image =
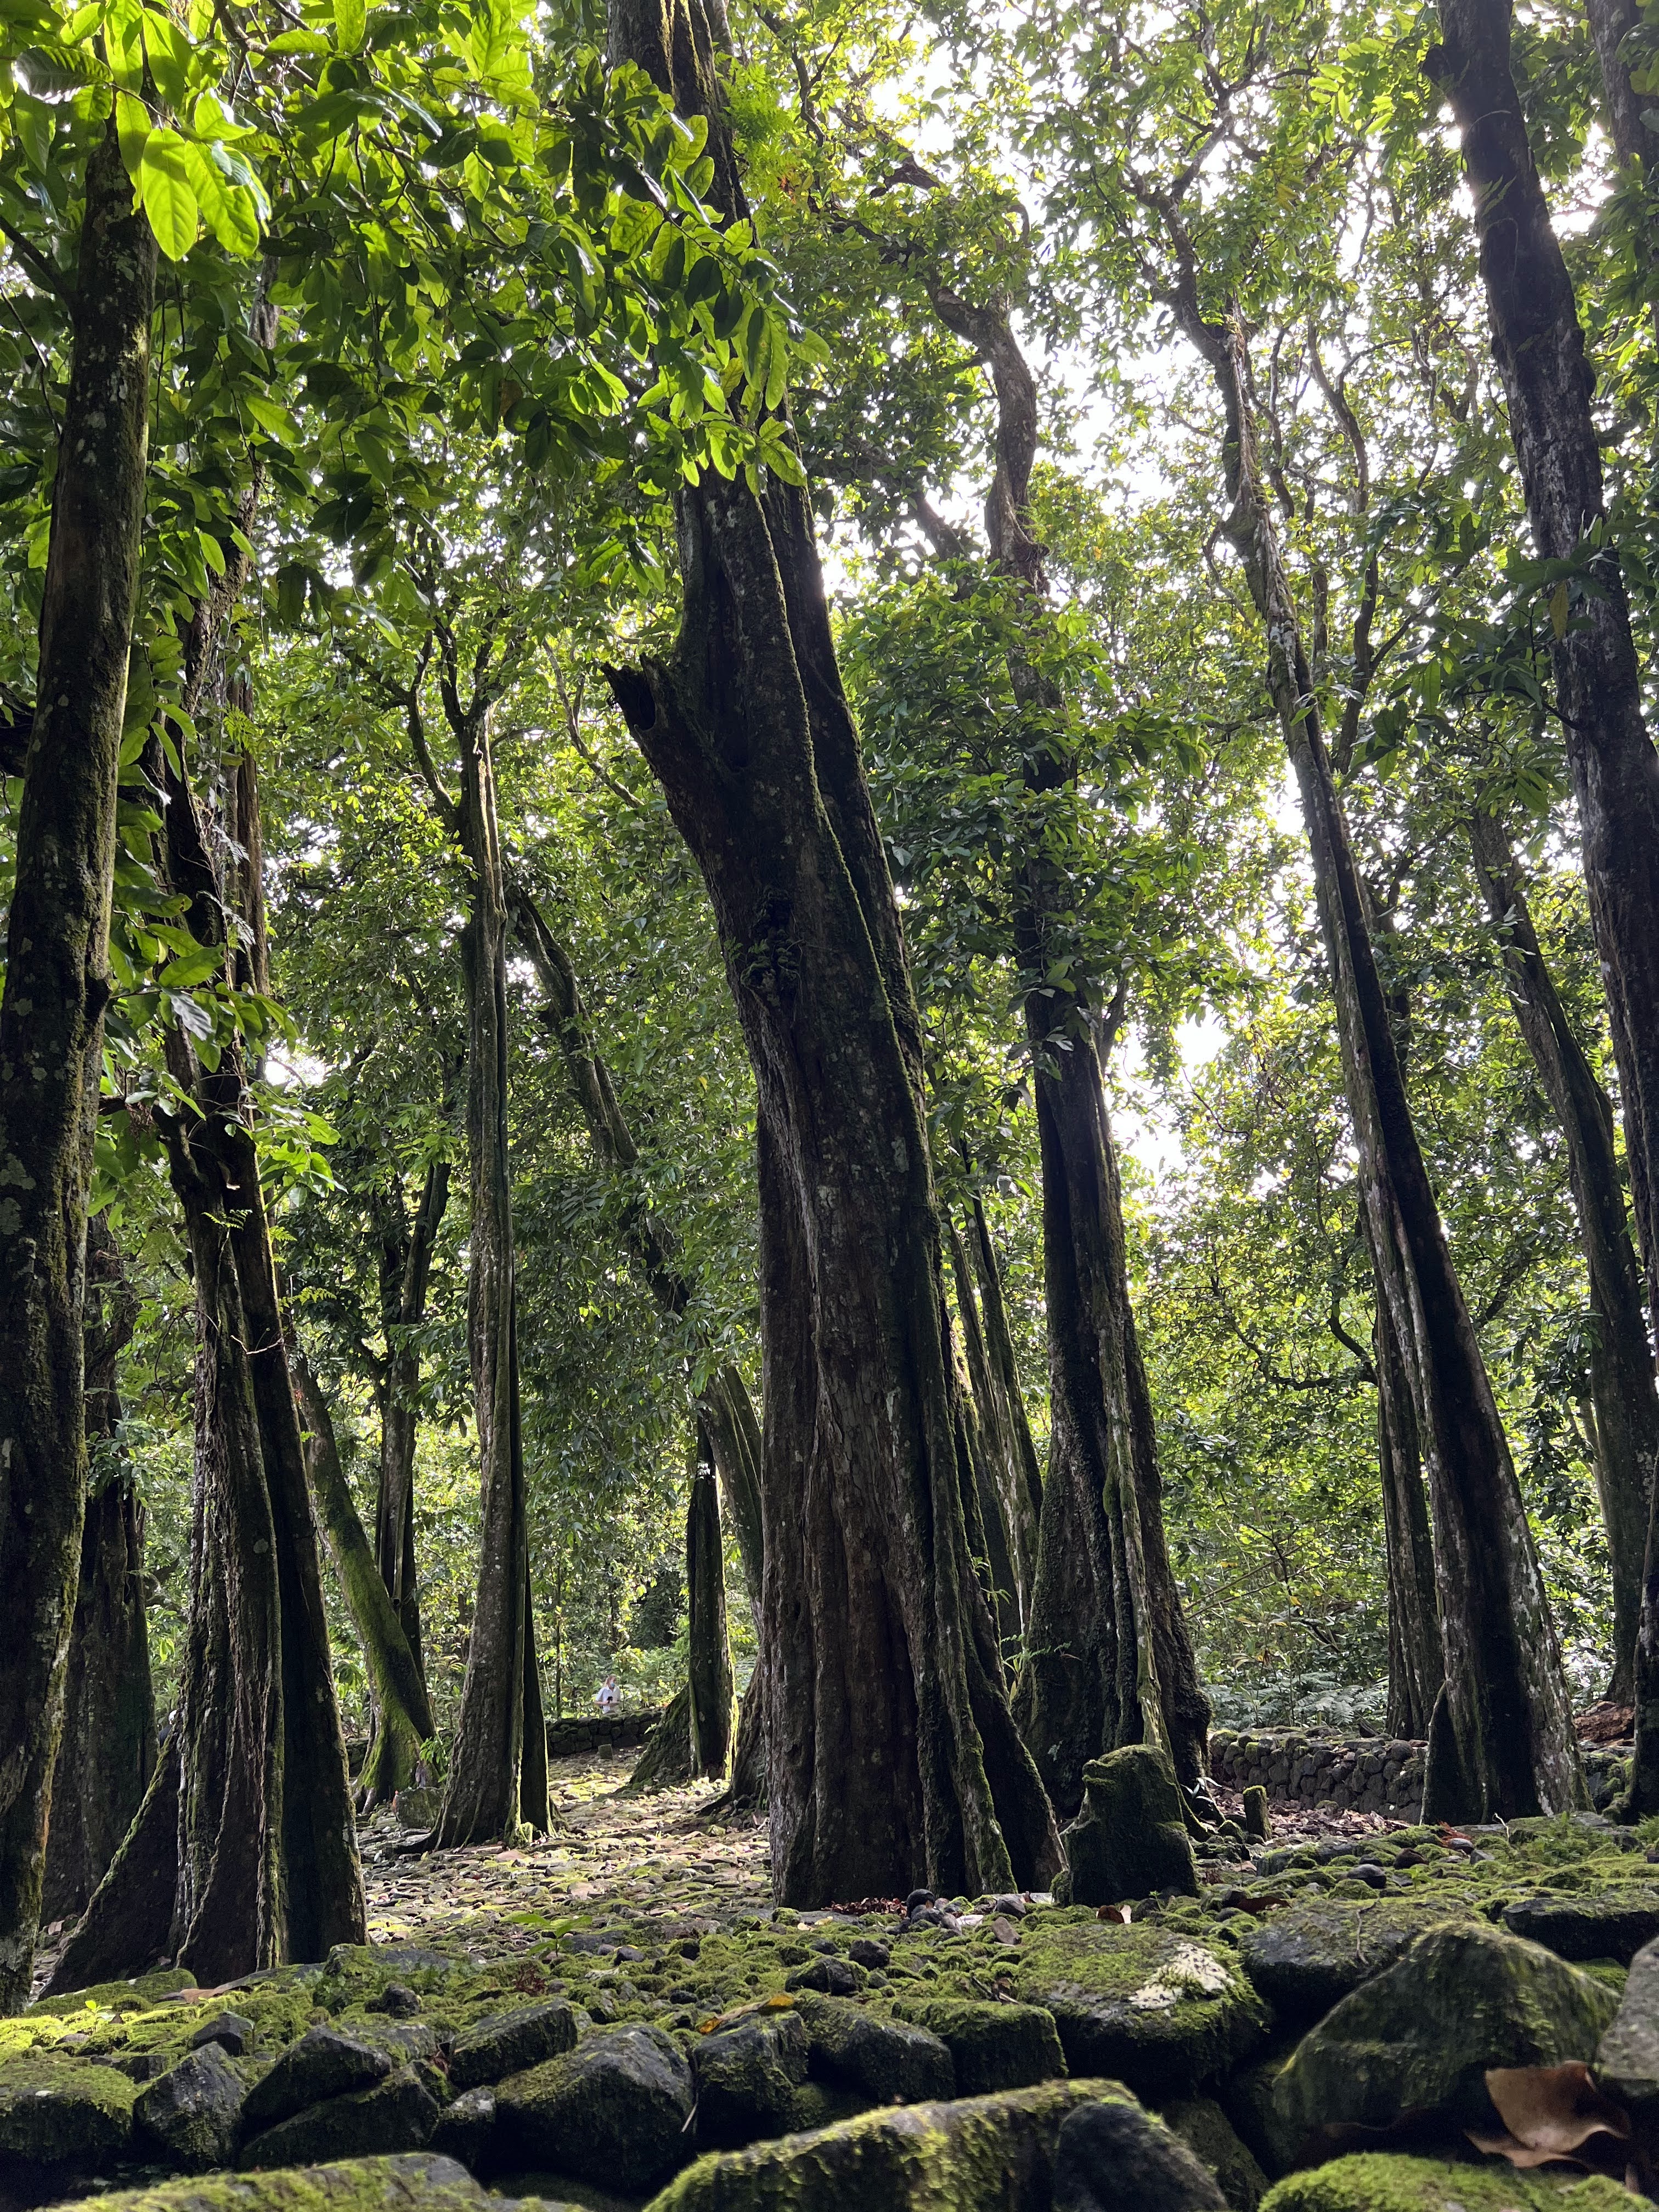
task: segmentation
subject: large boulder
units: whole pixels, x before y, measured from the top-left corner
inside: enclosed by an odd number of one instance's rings
[[[1448,2212],[1449,2206],[1459,2212],[1631,2212],[1635,2201],[1620,2185],[1601,2176],[1586,2178],[1573,2172],[1519,2172],[1497,2161],[1483,2166],[1425,2158],[1371,2153],[1346,2157],[1281,2181],[1262,2201],[1261,2212]]]
[[[1601,2039],[1595,2056],[1595,2074],[1602,2088],[1646,2118],[1659,2118],[1659,1941],[1644,1947],[1633,1959],[1614,2020]]]
[[[1078,1818],[1062,1834],[1067,1864],[1054,1887],[1057,1901],[1095,1906],[1141,1899],[1161,1891],[1198,1895],[1200,1884],[1178,1784],[1168,1758],[1151,1746],[1128,1746],[1084,1767],[1085,1803]]]
[[[1274,2096],[1278,2078],[1293,2051],[1293,2043],[1277,2042],[1268,2051],[1233,2072],[1217,2089],[1217,2100],[1228,2122],[1269,2180],[1283,2176],[1295,2165],[1306,2131],[1283,2118]]]
[[[946,2046],[953,2064],[957,2095],[972,2097],[1024,2087],[1066,2075],[1066,2063],[1053,2014],[1042,2007],[1012,2002],[994,2003],[950,1997],[902,2001],[896,2008],[903,2019],[930,2032]]]
[[[1074,2188],[1092,2187],[1094,2195],[1073,2197],[1068,2212],[1086,2212],[1091,2205],[1143,2212],[1142,2199],[1114,2184],[1115,2176],[1139,2175],[1157,2146],[1181,2147],[1115,2082],[1069,2081],[967,2100],[884,2107],[816,2132],[702,2157],[653,2202],[653,2212],[1061,2212],[1056,2182],[1057,2153],[1066,2123],[1084,2109],[1109,2102],[1119,2117],[1109,2144],[1073,2137],[1066,2169]],[[1175,2211],[1194,2212],[1222,2200],[1199,2193]],[[1112,2169],[1103,2172],[1092,2160],[1109,2154]]]
[[[951,2053],[942,2040],[924,2028],[879,2017],[853,2003],[828,1996],[803,1996],[798,2007],[808,2037],[810,2072],[818,2078],[860,2093],[871,2103],[913,2103],[952,2098],[957,2087]]]
[[[1217,2183],[1178,2136],[1151,2121],[1137,2105],[1103,2100],[1073,2110],[1060,2126],[1055,2150],[1053,2180],[1054,2212],[1119,2212],[1128,2204],[1139,2212],[1226,2212],[1226,2202]]]
[[[1255,2212],[1269,2185],[1258,2161],[1235,2130],[1219,2103],[1209,2097],[1176,2100],[1165,2106],[1160,2116],[1215,2179],[1231,2212]]]
[[[251,2134],[260,2132],[323,2100],[368,2087],[392,2072],[392,2056],[375,2045],[331,2027],[316,2027],[291,2044],[248,2094],[243,2113],[243,2126]]]
[[[1510,1902],[1503,1909],[1503,1923],[1508,1931],[1537,1942],[1567,1960],[1610,1960],[1628,1966],[1638,1950],[1659,1937],[1659,1892],[1620,1888],[1578,1895],[1542,1894]]]
[[[134,2117],[142,2132],[158,2145],[170,2163],[196,2172],[231,2163],[247,2090],[216,2039],[191,2049],[178,2064],[144,2087],[134,2105]]]
[[[501,2164],[517,2169],[552,2171],[623,2191],[641,2191],[666,2175],[690,2148],[686,2130],[695,2102],[691,2069],[679,2045],[659,2028],[632,2025],[586,2036],[573,2051],[503,2082],[496,2091],[495,2156]]]
[[[430,2140],[440,2117],[440,2106],[412,2068],[402,2068],[368,2088],[312,2104],[245,2142],[238,2163],[245,2169],[309,2165],[422,2149]]]
[[[1419,1934],[1447,1916],[1443,1901],[1432,1899],[1376,1899],[1368,1902],[1320,1896],[1276,1912],[1245,1933],[1239,1949],[1254,1987],[1271,2003],[1276,2017],[1288,2025],[1316,2021],[1351,1991],[1398,1960]]]
[[[47,2166],[63,2164],[82,2169],[94,2168],[119,2158],[126,2151],[132,2134],[132,2109],[138,2086],[114,2069],[46,2051],[29,2051],[0,2063],[0,2164],[19,2161]]]
[[[1447,2111],[1455,2120],[1477,2124],[1489,2115],[1483,2077],[1487,2068],[1547,2065],[1590,2058],[1618,2008],[1618,1996],[1593,1978],[1530,1942],[1478,1925],[1446,1925],[1430,1929],[1393,1966],[1352,1992],[1303,2039],[1275,2084],[1275,2102],[1286,2124],[1310,2136],[1341,2123],[1387,2127],[1406,2111]]]
[[[449,2057],[449,2078],[458,2092],[499,2081],[509,2075],[522,2072],[574,2047],[578,2037],[574,2008],[568,2002],[555,1999],[484,2019],[455,2039]]]
[[[700,2039],[690,2051],[696,2098],[698,2143],[702,2148],[730,2148],[784,2133],[797,2125],[800,2089],[806,2080],[811,2045],[806,2026],[798,2010],[764,2011]]]
[[[517,2212],[517,2201],[487,2194],[465,2169],[452,2159],[428,2154],[408,2154],[244,2175],[217,2173],[202,2179],[177,2179],[147,2187],[98,2195],[81,2201],[77,2212]],[[533,2199],[524,2201],[524,2212],[574,2212],[574,2209]]]
[[[1246,2058],[1267,2037],[1267,2012],[1231,1949],[1147,1923],[1116,1927],[1076,1911],[1043,1912],[1024,1923],[1021,1943],[1006,1972],[1014,1996],[1051,2014],[1072,2074],[1116,2079],[1148,2100],[1187,2094]]]

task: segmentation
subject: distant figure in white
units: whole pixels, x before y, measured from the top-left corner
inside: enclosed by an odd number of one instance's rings
[[[601,1713],[609,1713],[621,1704],[621,1693],[613,1674],[607,1674],[596,1692],[594,1700]]]

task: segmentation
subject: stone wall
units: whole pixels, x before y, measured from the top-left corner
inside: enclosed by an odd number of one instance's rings
[[[548,1754],[554,1759],[592,1753],[604,1749],[618,1749],[639,1747],[661,1716],[661,1708],[651,1708],[603,1715],[597,1712],[568,1717],[547,1723]]]
[[[1322,1737],[1293,1730],[1267,1729],[1237,1731],[1212,1729],[1209,1737],[1210,1771],[1224,1786],[1237,1790],[1257,1784],[1266,1787],[1270,1802],[1291,1805],[1323,1805],[1415,1818],[1421,1803],[1425,1747],[1419,1741],[1376,1737],[1349,1740]]]

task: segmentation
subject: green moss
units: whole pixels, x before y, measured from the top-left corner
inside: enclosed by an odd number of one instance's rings
[[[27,2017],[67,2017],[88,2009],[144,2011],[153,2008],[159,1998],[181,1990],[196,1988],[195,1978],[187,1969],[167,1968],[131,1979],[94,1985],[67,1996],[41,2000],[28,2008]]]
[[[137,2085],[117,2071],[57,2052],[33,2051],[0,2063],[0,2157],[46,2163],[97,2164],[119,2156],[130,2141]]]
[[[1601,2176],[1583,2179],[1534,2172],[1525,2175],[1497,2162],[1483,2167],[1382,2154],[1362,2154],[1281,2181],[1262,2201],[1260,2212],[1629,2212],[1633,2200],[1620,2185]]]
[[[450,2160],[422,2153],[352,2160],[319,2166],[237,2175],[222,2172],[82,2199],[76,2212],[478,2212],[491,2203],[460,2165]]]

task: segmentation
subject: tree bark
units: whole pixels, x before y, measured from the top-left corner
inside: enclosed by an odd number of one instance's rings
[[[302,1352],[290,1352],[290,1366],[305,1430],[306,1465],[318,1508],[362,1646],[374,1710],[375,1733],[357,1784],[358,1808],[366,1814],[413,1781],[421,1745],[436,1733],[427,1689],[408,1644],[392,1595],[383,1580],[345,1479],[327,1401]]]
[[[1226,415],[1225,471],[1233,509],[1228,522],[1267,642],[1267,686],[1297,774],[1332,986],[1367,1227],[1381,1291],[1412,1376],[1419,1434],[1431,1499],[1445,1680],[1430,1731],[1424,1818],[1488,1820],[1572,1809],[1586,1797],[1557,1638],[1522,1500],[1472,1321],[1454,1267],[1416,1133],[1373,950],[1364,900],[1322,732],[1317,696],[1273,520],[1261,481],[1243,332],[1237,320],[1209,322],[1200,311],[1190,246],[1176,224],[1181,276],[1169,303],[1213,374]]]
[[[992,1620],[969,1557],[963,1503],[964,1468],[923,1105],[920,1029],[896,903],[836,665],[809,506],[803,494],[773,482],[762,495],[708,471],[678,500],[684,605],[673,659],[608,672],[614,692],[705,878],[757,1082],[764,1407],[763,1621],[774,1890],[788,1905],[902,1893],[921,1882],[951,1894],[1044,1880],[1060,1861],[1054,1818],[1012,1723]],[[609,21],[612,61],[638,64],[685,113],[707,118],[715,204],[733,222],[747,214],[731,149],[703,0],[614,0]]]
[[[28,2002],[84,1512],[87,1462],[82,1395],[86,1209],[100,1076],[120,745],[137,586],[147,459],[148,377],[157,246],[144,214],[136,211],[112,122],[88,164],[68,394],[62,423],[40,625],[36,712],[26,759],[0,1014],[0,2014]]]
[[[1025,1407],[1008,1318],[1002,1270],[981,1195],[975,1190],[971,1198],[972,1235],[969,1248],[978,1285],[986,1346],[997,1395],[1006,1410],[1015,1454],[1015,1472],[1011,1482],[1011,1521],[1015,1555],[1025,1580],[1026,1609],[1029,1613],[1029,1592],[1035,1571],[1043,1486],[1042,1471]]]
[[[686,1539],[689,1720],[692,1770],[699,1777],[719,1779],[726,1775],[732,1740],[733,1682],[725,1596],[725,1568],[719,1493],[709,1441],[700,1421],[694,1423]]]
[[[1206,1770],[1208,1712],[1167,1554],[1155,1433],[1130,1305],[1120,1182],[1103,1094],[1097,979],[1079,977],[1073,996],[1056,996],[1045,983],[1066,917],[1066,892],[1041,849],[1023,855],[1015,890],[1015,943],[1023,975],[1042,1164],[1045,1306],[1049,1345],[1051,1433],[1026,1656],[1017,1710],[1051,1798],[1068,1814],[1081,1804],[1083,1765],[1104,1751],[1145,1741],[1168,1752],[1179,1780],[1190,1790]],[[1036,384],[1014,335],[1006,294],[981,306],[936,285],[930,295],[935,313],[989,368],[997,401],[996,468],[985,512],[992,561],[1035,608],[1047,599],[1042,549],[1030,527],[1028,500],[1037,437]],[[1061,701],[1018,646],[1008,655],[1015,697],[1032,719],[1024,776],[1033,794],[1058,790],[1073,771],[1050,727]]]
[[[673,1231],[651,1212],[641,1192],[628,1181],[640,1167],[641,1155],[596,1043],[573,963],[521,879],[513,877],[507,888],[516,936],[534,966],[547,1000],[541,1018],[557,1040],[596,1156],[623,1188],[623,1231],[631,1255],[659,1311],[677,1321],[691,1307],[695,1288],[682,1269]],[[697,1401],[697,1411],[708,1431],[729,1518],[737,1537],[750,1601],[757,1629],[761,1617],[763,1566],[760,1428],[742,1375],[728,1362],[716,1371]]]
[[[968,1256],[948,1206],[942,1208],[942,1218],[966,1354],[970,1402],[974,1412],[981,1510],[987,1539],[987,1559],[1003,1647],[1016,1645],[1025,1627],[1031,1565],[1018,1561],[1012,1533],[1022,1526],[1012,1501],[1020,1498],[1021,1472],[1005,1404],[989,1360]]]
[[[1595,1330],[1589,1364],[1595,1473],[1608,1541],[1613,1589],[1614,1667],[1607,1695],[1617,1703],[1632,1702],[1652,1469],[1659,1463],[1659,1402],[1637,1256],[1630,1237],[1611,1106],[1571,1024],[1540,948],[1507,834],[1491,815],[1478,811],[1470,822],[1474,866],[1498,938],[1508,991],[1516,1018],[1564,1137]]]
[[[1444,1680],[1432,1545],[1411,1375],[1382,1285],[1378,1281],[1372,1346],[1378,1395],[1378,1455],[1383,1516],[1389,1622],[1389,1689],[1386,1724],[1391,1738],[1425,1739]]]
[[[41,1995],[56,1997],[102,1982],[135,1977],[170,1955],[178,1888],[181,1763],[175,1739],[164,1741],[140,1808],[82,1917],[64,1948]]]
[[[1551,647],[1559,710],[1580,817],[1583,860],[1619,1076],[1631,1188],[1650,1312],[1659,1316],[1659,762],[1644,721],[1639,674],[1620,564],[1612,544],[1596,543],[1605,522],[1604,487],[1589,396],[1593,386],[1572,286],[1533,159],[1510,64],[1510,17],[1504,0],[1441,0],[1443,43],[1427,62],[1454,108],[1475,204],[1481,265],[1497,359],[1534,542],[1544,560],[1586,559],[1589,587],[1569,600],[1568,618]],[[1637,1773],[1654,1776],[1655,1795],[1640,1810],[1659,1810],[1659,1732],[1644,1754],[1642,1730],[1659,1731],[1659,1547],[1650,1518],[1647,1577],[1656,1599],[1638,1626]]]
[[[401,1189],[395,1187],[377,1209],[383,1330],[388,1351],[381,1401],[381,1440],[374,1547],[379,1571],[390,1595],[410,1654],[424,1686],[423,1654],[414,1529],[414,1468],[418,1431],[421,1358],[416,1334],[424,1321],[435,1246],[447,1205],[451,1165],[445,1157],[429,1163],[412,1224],[405,1217]]]
[[[467,1124],[471,1190],[468,1331],[483,1497],[479,1577],[459,1723],[436,1840],[446,1848],[489,1838],[515,1839],[524,1826],[540,1833],[549,1826],[545,1728],[535,1653],[520,1409],[508,1131],[508,1031],[506,994],[507,907],[490,740],[487,649],[477,663],[472,700],[463,705],[454,641],[442,631],[440,685],[447,721],[460,749],[461,787],[458,802],[434,789],[466,860],[471,881],[461,951],[467,1021]]]
[[[91,1466],[76,1601],[67,1668],[64,1725],[52,1793],[41,1914],[46,1923],[80,1916],[101,1881],[143,1801],[156,1759],[156,1718],[148,1643],[143,1565],[143,1514],[118,1437],[122,1414],[117,1384],[117,1361],[134,1332],[138,1304],[104,1215],[88,1223],[85,1380],[86,1423]]]

